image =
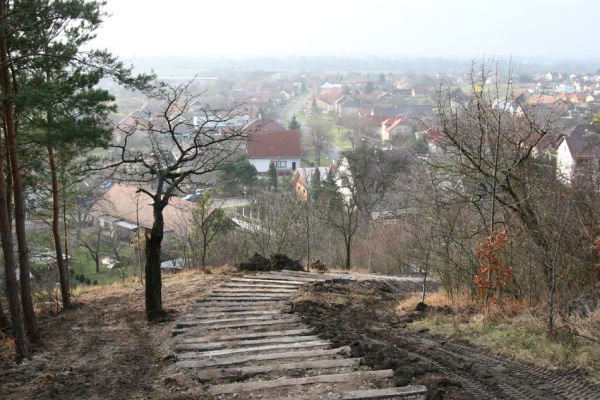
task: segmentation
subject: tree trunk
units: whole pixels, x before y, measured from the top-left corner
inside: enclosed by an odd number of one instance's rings
[[[59,191],[56,165],[53,148],[50,145],[47,149],[51,174],[52,211],[52,233],[54,242],[60,285],[63,308],[70,308],[70,294],[68,278],[68,273],[64,261],[60,234],[59,229],[59,216],[60,212]]]
[[[21,297],[27,335],[32,342],[40,342],[40,336],[32,301],[30,281],[30,265],[25,226],[25,205],[22,187],[20,167],[17,150],[15,126],[13,116],[13,104],[9,97],[12,93],[9,67],[8,52],[6,42],[6,26],[4,32],[0,32],[0,78],[4,95],[3,108],[5,123],[5,132],[13,182],[13,192],[15,212],[15,224],[19,255],[19,262]],[[8,5],[7,1],[2,1],[0,7],[0,21],[5,17]]]
[[[65,266],[65,270],[67,273],[67,281],[68,283],[69,271],[69,262],[68,239],[68,235],[67,212],[67,207],[65,199],[65,194],[63,191],[63,217],[64,239],[64,251],[65,255],[64,260]]]
[[[202,269],[206,269],[206,261],[208,249],[209,243],[208,245],[208,240],[205,234],[203,236],[202,252],[201,263]]]
[[[161,279],[160,261],[161,253],[161,247],[163,236],[164,224],[162,212],[163,208],[160,199],[156,196],[154,202],[154,220],[150,235],[146,237],[146,244],[145,289],[145,302],[146,316],[148,320],[154,320],[164,316],[164,311],[162,310],[161,289],[162,284]]]
[[[4,310],[2,302],[0,297],[0,332],[9,326],[9,323],[5,313]]]
[[[28,351],[21,305],[19,297],[19,288],[17,279],[12,238],[12,230],[9,223],[8,212],[8,205],[6,193],[4,166],[4,159],[0,156],[0,235],[4,258],[4,269],[6,292],[8,299],[12,325],[12,331],[14,336],[17,361],[28,356]],[[0,154],[2,154],[2,138],[0,135]],[[4,104],[6,110],[6,102]]]
[[[351,238],[348,238],[346,241],[346,255],[345,268],[348,270],[350,270],[351,262]]]

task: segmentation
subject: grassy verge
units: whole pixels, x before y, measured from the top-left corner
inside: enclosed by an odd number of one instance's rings
[[[430,312],[426,313],[424,318],[413,322],[408,326],[415,330],[426,330],[433,334],[448,338],[452,337],[485,348],[494,353],[501,354],[522,361],[549,368],[579,368],[585,370],[591,383],[600,383],[600,344],[565,333],[560,334],[554,339],[550,339],[545,336],[545,327],[543,319],[532,316],[524,310],[515,311],[510,315],[499,313],[490,314],[486,315],[458,307],[453,314]],[[418,302],[418,298],[412,298],[399,307],[405,309],[414,309],[414,305]],[[428,302],[441,304],[441,295],[434,295],[433,300]]]
[[[123,279],[121,272],[118,268],[109,269],[101,264],[98,273],[96,271],[96,267],[95,262],[86,250],[82,249],[75,249],[72,254],[73,258],[70,263],[70,267],[76,275],[83,275],[93,283],[95,281],[100,285],[105,285],[117,282],[121,282]],[[132,264],[125,269],[125,278],[134,275],[139,272],[137,265]],[[122,250],[124,256],[129,257],[133,256],[133,248],[126,248]]]

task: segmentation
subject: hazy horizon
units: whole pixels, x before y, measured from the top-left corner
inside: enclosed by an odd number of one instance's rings
[[[510,56],[521,59],[576,60],[599,58],[597,38],[589,33],[600,10],[600,3],[589,0],[574,0],[566,7],[559,8],[546,1],[533,0],[529,1],[506,0],[500,4],[473,0],[455,0],[451,2],[430,0],[410,1],[372,0],[368,2],[307,0],[302,2],[228,0],[196,3],[184,0],[172,0],[167,3],[156,0],[108,0],[105,10],[111,14],[99,31],[93,46],[107,49],[126,59],[154,57],[221,58],[243,59],[256,57],[315,56],[352,57],[376,56],[381,57],[437,57],[445,59],[472,59],[487,55],[505,58]]]

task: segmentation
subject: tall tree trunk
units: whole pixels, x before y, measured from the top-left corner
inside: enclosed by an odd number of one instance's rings
[[[16,269],[12,237],[12,230],[9,223],[8,204],[6,194],[6,187],[4,167],[4,159],[0,156],[0,236],[4,258],[4,270],[6,290],[11,318],[13,335],[14,335],[17,360],[21,359],[28,356],[28,349],[22,313],[21,303],[19,297],[19,287],[16,274]],[[3,154],[2,145],[2,138],[0,135],[0,154]],[[4,105],[6,109],[6,101]]]
[[[146,237],[146,244],[145,289],[145,302],[146,316],[148,320],[152,320],[157,319],[163,316],[161,292],[162,287],[160,266],[161,248],[164,231],[164,224],[162,212],[163,208],[159,194],[154,199],[154,220],[150,235]]]
[[[69,278],[63,255],[60,233],[59,219],[60,213],[59,188],[56,165],[53,147],[49,146],[47,147],[51,177],[52,207],[52,232],[54,243],[60,284],[61,296],[63,304],[63,308],[69,308],[71,304],[70,299]]]
[[[206,261],[208,250],[208,246],[209,246],[206,234],[203,234],[202,253],[201,261],[201,265],[203,270],[206,269]]]
[[[0,331],[3,330],[9,326],[9,322],[7,317],[6,316],[1,298],[0,299]]]
[[[8,54],[6,42],[7,29],[5,25],[0,35],[0,79],[4,95],[3,102],[3,108],[5,123],[5,132],[7,140],[7,145],[13,183],[13,192],[15,212],[15,224],[19,255],[19,262],[21,297],[27,335],[32,342],[40,342],[40,336],[32,301],[30,279],[30,265],[25,226],[25,205],[23,193],[19,161],[17,151],[15,126],[13,116],[13,105],[11,100],[12,90],[10,76]],[[0,21],[6,17],[8,2],[4,0],[0,4]]]
[[[349,237],[345,240],[346,254],[345,268],[348,270],[350,270],[351,264],[351,237]]]
[[[67,211],[67,205],[65,199],[65,194],[63,190],[63,217],[64,239],[64,248],[65,258],[64,256],[65,269],[67,272],[67,277],[69,276],[68,271],[69,273],[69,262],[68,239],[68,234]],[[68,282],[68,277],[67,280]]]

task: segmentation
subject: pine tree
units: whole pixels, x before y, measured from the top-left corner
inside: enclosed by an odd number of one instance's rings
[[[107,91],[96,87],[101,78],[109,75],[121,82],[142,86],[150,77],[141,77],[137,80],[131,77],[131,71],[107,52],[81,50],[93,37],[93,33],[102,22],[101,3],[72,0],[58,4],[49,0],[29,0],[27,10],[18,10],[34,18],[38,10],[46,10],[46,15],[52,13],[53,19],[41,18],[37,23],[30,26],[12,40],[11,48],[20,53],[33,55],[14,62],[13,79],[19,85],[14,95],[19,115],[25,116],[19,129],[26,131],[28,138],[46,151],[50,176],[52,200],[52,231],[58,268],[63,306],[70,307],[68,272],[64,256],[60,233],[60,188],[58,172],[61,168],[58,163],[69,163],[90,148],[107,145],[112,135],[107,115],[116,109],[113,104],[114,99]]]
[[[271,161],[269,165],[268,175],[269,175],[271,187],[272,187],[274,191],[278,191],[278,174],[275,162]]]
[[[299,121],[298,122],[295,114],[294,114],[288,125],[288,129],[291,130],[299,130],[301,129],[301,125]]]

